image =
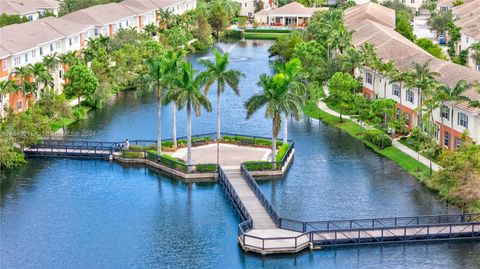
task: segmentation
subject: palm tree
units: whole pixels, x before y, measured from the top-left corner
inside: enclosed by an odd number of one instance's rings
[[[413,70],[406,73],[405,83],[407,87],[413,89],[413,88],[417,89],[418,100],[417,103],[419,114],[418,121],[419,126],[421,121],[422,116],[423,98],[431,98],[432,94],[432,91],[438,83],[435,79],[441,75],[437,72],[430,70],[429,66],[431,61],[429,60],[423,64],[417,63],[416,62]]]
[[[250,97],[245,104],[247,111],[247,120],[257,111],[262,107],[266,107],[265,116],[272,119],[272,163],[276,164],[276,141],[281,123],[283,114],[298,114],[301,109],[300,105],[302,101],[301,97],[288,90],[288,87],[285,87],[285,75],[281,74],[277,74],[272,77],[266,74],[262,74],[257,85],[263,88],[263,92]]]
[[[214,62],[207,59],[201,60],[201,64],[206,67],[205,73],[204,73],[207,77],[208,81],[205,87],[205,94],[208,95],[209,89],[213,83],[217,82],[217,128],[216,132],[217,142],[217,165],[219,161],[219,142],[221,138],[221,98],[220,100],[221,94],[225,91],[227,84],[237,96],[240,94],[239,89],[239,84],[240,78],[245,75],[238,70],[228,69],[230,62],[228,53],[220,54],[217,49],[214,49],[215,60]]]
[[[480,42],[477,42],[470,46],[469,50],[471,51],[471,57],[473,60],[474,61],[474,65],[480,65]]]
[[[166,29],[170,28],[170,25],[175,16],[172,11],[167,8],[163,9],[160,9],[159,14],[160,19],[159,24],[160,29]]]
[[[374,45],[370,43],[365,43],[361,46],[360,51],[360,56],[362,60],[362,65],[369,67],[370,67],[373,73],[372,78],[372,90],[375,94],[375,86],[376,78],[378,71],[380,68],[382,64],[381,60],[378,59]]]
[[[15,91],[14,85],[12,80],[0,80],[0,118],[3,122],[4,115],[5,105],[4,107],[3,96]]]
[[[279,62],[275,62],[274,66],[274,70],[278,73],[283,74],[285,78],[285,82],[284,86],[292,93],[298,96],[305,97],[306,89],[305,85],[300,79],[300,73],[302,69],[302,63],[298,58],[294,58],[286,63]],[[283,135],[283,143],[288,143],[288,114],[284,114]],[[298,119],[299,114],[295,114],[294,117]],[[299,106],[303,106],[303,97],[301,100],[302,102]]]
[[[41,90],[42,93],[47,86],[47,85],[54,86],[50,84],[52,83],[52,77],[51,75],[43,63],[37,63],[33,64],[29,64],[28,67],[31,71],[34,81],[35,90],[39,90],[40,84],[41,81],[43,83],[43,87]]]
[[[80,60],[77,55],[76,51],[71,51],[73,52],[68,52],[59,56],[58,55],[59,62],[65,66],[65,72],[66,72],[68,68],[74,65],[78,64],[79,60]]]
[[[205,74],[196,75],[191,63],[182,61],[180,65],[178,76],[171,77],[173,83],[177,85],[175,88],[169,90],[166,96],[166,100],[175,102],[180,109],[186,106],[187,120],[187,165],[191,165],[191,116],[192,108],[197,116],[199,116],[202,108],[206,109],[207,111],[211,111],[211,104],[208,99],[207,96],[202,93],[201,88],[207,83],[207,78]]]
[[[36,94],[34,85],[31,81],[32,77],[32,70],[27,66],[23,66],[21,67],[17,67],[11,72],[10,77],[9,79],[13,77],[13,80],[16,87],[15,88],[20,90],[23,96],[32,95],[32,94]],[[27,101],[27,108],[29,107],[29,103]]]
[[[450,103],[451,114],[450,118],[451,126],[451,132],[450,139],[451,149],[454,149],[454,136],[453,131],[454,119],[453,121],[454,115],[454,110],[455,106],[458,102],[467,101],[471,99],[463,95],[465,91],[472,87],[472,84],[464,80],[457,81],[457,83],[453,89],[447,85],[442,85],[438,88],[439,92],[437,96],[438,100],[442,102],[446,102]]]
[[[161,137],[161,117],[162,101],[164,94],[163,88],[165,83],[165,79],[166,75],[165,70],[164,59],[159,57],[152,57],[154,58],[149,58],[146,62],[148,69],[147,73],[143,75],[140,79],[142,85],[137,93],[139,96],[145,92],[155,92],[157,97],[157,154],[161,155],[162,140]]]
[[[385,63],[381,62],[379,68],[380,73],[383,74],[384,84],[384,98],[387,98],[387,81],[386,77],[388,76],[389,77],[395,76],[395,74],[399,71],[397,71],[395,62],[392,60],[389,61]]]
[[[51,73],[55,72],[57,70],[59,62],[57,55],[57,53],[53,53],[55,54],[45,56],[43,59],[43,63],[46,69]]]
[[[163,71],[165,79],[164,78],[163,84],[165,88],[170,89],[177,86],[171,82],[176,82],[168,77],[174,77],[178,75],[178,71],[180,62],[183,56],[183,52],[179,51],[175,52],[175,51],[170,50],[165,53],[164,58],[164,69]],[[177,140],[176,119],[176,114],[177,108],[175,102],[171,102],[172,106],[172,137],[175,149],[177,146]],[[167,104],[167,102],[164,103]]]

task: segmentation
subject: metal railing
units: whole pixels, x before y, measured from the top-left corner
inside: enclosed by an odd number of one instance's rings
[[[405,227],[422,225],[435,224],[463,223],[468,222],[480,222],[480,214],[455,214],[449,215],[446,214],[442,215],[430,215],[407,217],[374,218],[325,221],[314,221],[306,222],[285,218],[281,218],[279,228],[300,232],[305,232],[323,230],[332,230],[355,229],[366,228],[389,227]]]

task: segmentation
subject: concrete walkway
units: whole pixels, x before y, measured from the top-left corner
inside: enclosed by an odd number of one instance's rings
[[[396,140],[392,141],[392,146],[393,146],[401,151],[406,154],[428,167],[430,167],[430,160],[420,154],[418,159],[418,156],[417,152],[402,144]],[[323,110],[325,112],[338,117],[341,115],[339,113],[329,108],[326,103],[321,100],[319,100],[317,105],[319,109]],[[348,119],[358,124],[366,129],[375,129],[374,127],[369,125],[360,123],[358,120],[351,117],[347,115],[342,115],[343,119]],[[432,162],[432,171],[439,171],[442,167],[434,162]]]

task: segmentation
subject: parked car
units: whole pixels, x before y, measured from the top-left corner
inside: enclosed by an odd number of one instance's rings
[[[446,45],[447,42],[446,37],[445,35],[438,35],[437,39],[439,44],[442,45]]]

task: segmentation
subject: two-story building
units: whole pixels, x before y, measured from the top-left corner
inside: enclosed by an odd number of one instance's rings
[[[480,74],[472,69],[450,62],[441,60],[432,56],[412,42],[395,31],[393,22],[395,17],[394,11],[382,6],[372,3],[363,6],[358,6],[346,10],[344,14],[344,21],[347,28],[353,32],[352,41],[354,46],[359,47],[366,43],[370,43],[375,47],[378,58],[384,61],[394,60],[397,70],[404,72],[412,69],[416,63],[422,64],[428,63],[430,69],[439,73],[438,81],[453,88],[461,79],[470,82],[480,82]],[[371,99],[382,98],[390,98],[397,102],[396,116],[405,116],[407,127],[411,129],[419,124],[419,114],[418,109],[422,104],[423,94],[417,89],[406,88],[402,81],[393,81],[390,77],[366,66],[356,70],[356,74],[361,76],[363,81],[363,94]],[[467,102],[453,103],[454,108],[452,113],[451,105],[446,101],[443,105],[449,107],[449,110],[443,109],[441,114],[440,108],[433,112],[434,122],[437,126],[437,143],[451,149],[461,144],[462,134],[466,131],[475,143],[480,143],[480,109],[469,106]],[[469,89],[463,94],[473,100],[480,100],[480,93],[473,89]],[[453,130],[451,124],[453,119]],[[447,116],[446,111],[450,111]]]
[[[16,15],[28,18],[31,21],[39,19],[41,15],[45,14],[47,12],[52,12],[56,16],[58,16],[58,12],[60,8],[60,3],[55,0],[2,0],[0,4],[0,14]]]
[[[476,62],[471,56],[472,52],[468,49],[470,49],[473,44],[480,42],[480,0],[472,0],[468,2],[451,9],[455,17],[455,25],[460,26],[461,39],[457,46],[457,53],[460,53],[461,50],[469,50],[469,54],[467,65],[475,70],[480,71],[480,62]]]

